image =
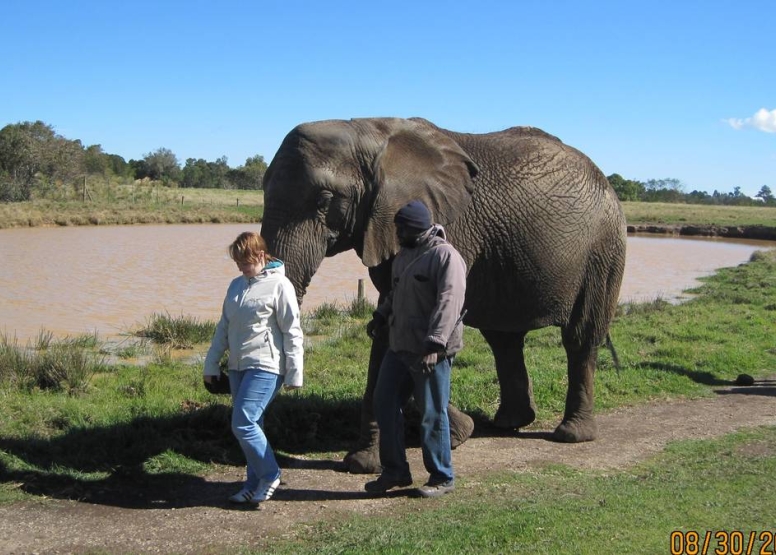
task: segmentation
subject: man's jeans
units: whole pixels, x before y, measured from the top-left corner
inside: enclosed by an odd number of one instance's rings
[[[386,477],[399,479],[411,475],[406,456],[402,407],[413,393],[421,413],[421,442],[424,466],[430,475],[429,483],[436,484],[453,479],[449,423],[447,409],[450,398],[451,359],[446,357],[440,360],[431,374],[413,373],[395,352],[388,350],[381,364],[374,394],[375,415],[379,429],[379,451],[381,464]]]
[[[258,489],[260,480],[271,481],[280,476],[280,470],[273,451],[263,431],[264,412],[277,394],[283,383],[283,376],[257,369],[249,369],[244,371],[229,371],[229,378],[233,401],[233,407],[231,427],[244,453],[247,463],[247,478],[244,486],[250,490]]]

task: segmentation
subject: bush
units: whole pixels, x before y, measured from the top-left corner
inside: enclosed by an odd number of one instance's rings
[[[72,393],[85,390],[94,374],[104,369],[105,365],[104,358],[94,350],[98,345],[96,336],[83,336],[54,341],[52,333],[42,329],[35,343],[22,348],[15,337],[11,340],[5,333],[0,338],[0,382],[10,383],[23,390],[29,390],[34,388],[47,389]]]
[[[136,336],[150,339],[157,343],[169,346],[171,348],[190,348],[197,344],[210,341],[215,331],[216,323],[209,321],[203,322],[193,316],[186,316],[172,317],[169,313],[163,314],[155,313],[150,318],[146,326],[134,332]]]

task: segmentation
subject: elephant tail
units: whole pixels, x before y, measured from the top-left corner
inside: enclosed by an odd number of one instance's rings
[[[605,345],[610,351],[612,355],[613,363],[616,370],[619,374],[621,367],[620,362],[615,348],[612,341],[609,332],[606,336],[606,341]]]

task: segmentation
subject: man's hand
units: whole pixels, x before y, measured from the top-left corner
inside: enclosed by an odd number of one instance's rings
[[[371,321],[367,324],[366,328],[366,332],[368,336],[374,339],[380,334],[381,334],[386,323],[386,320],[384,316],[378,312],[375,312]]]
[[[425,374],[429,374],[433,373],[439,357],[437,352],[433,352],[425,355],[421,358],[420,365],[420,373]]]
[[[427,341],[425,341],[424,348],[425,353],[421,356],[419,363],[419,372],[426,375],[434,372],[436,364],[439,362],[444,355],[445,347],[441,345]]]

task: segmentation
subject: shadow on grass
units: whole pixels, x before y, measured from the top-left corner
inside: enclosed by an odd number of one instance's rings
[[[174,415],[162,417],[137,417],[128,422],[114,425],[74,428],[54,438],[0,438],[0,483],[13,484],[29,494],[128,508],[162,509],[204,506],[240,508],[228,504],[225,499],[240,486],[236,481],[225,482],[209,481],[197,475],[198,469],[185,470],[186,460],[207,464],[214,463],[242,468],[245,460],[230,430],[231,407],[225,403],[202,406],[191,406]],[[277,450],[280,467],[337,472],[345,472],[343,461],[316,458],[310,454],[347,451],[356,444],[359,434],[361,399],[331,400],[312,395],[305,396],[285,395],[275,400],[266,416],[265,429],[271,444]],[[733,387],[733,381],[719,379],[706,372],[693,372],[679,366],[649,363],[641,366],[680,374],[709,386],[728,386],[716,392],[721,395],[735,394],[776,396],[776,380],[756,380],[752,386]],[[506,437],[552,441],[552,432],[506,430],[496,427],[483,411],[468,411],[475,422],[474,437]],[[315,501],[369,498],[367,493],[279,488],[276,495],[279,500],[311,500]],[[417,423],[408,413],[406,445],[411,448],[419,444]],[[163,470],[183,466],[184,470]]]
[[[244,457],[230,429],[231,406],[225,403],[202,405],[188,403],[178,414],[160,417],[139,416],[127,422],[113,425],[72,428],[61,435],[48,438],[16,438],[0,437],[0,483],[12,484],[29,494],[126,508],[147,509],[164,509],[203,506],[239,508],[229,504],[225,499],[240,487],[239,481],[209,481],[198,475],[204,469],[196,463],[233,466],[243,471]],[[361,399],[332,400],[313,395],[282,395],[274,401],[265,417],[265,431],[276,452],[280,467],[336,472],[346,472],[343,461],[314,457],[315,453],[345,452],[355,446],[359,438]],[[368,493],[279,488],[275,496],[280,500],[328,500],[369,498]],[[550,439],[550,433],[506,430],[495,427],[485,413],[474,410],[471,415],[475,421],[474,437],[493,436]],[[406,422],[406,446],[419,447],[419,416],[407,407]]]
[[[672,373],[686,377],[697,383],[714,387],[726,387],[726,389],[714,391],[720,395],[740,394],[747,395],[776,396],[776,379],[768,378],[764,378],[754,379],[753,383],[749,385],[744,385],[737,380],[731,380],[718,378],[710,372],[705,372],[693,371],[680,366],[669,364],[654,362],[646,362],[639,365],[640,368],[645,368]]]
[[[748,395],[767,396],[776,397],[776,379],[756,379],[752,385],[746,386],[739,386],[717,391],[715,392],[719,395],[729,395],[733,394]]]
[[[131,508],[175,508],[195,506],[227,506],[225,499],[240,486],[234,482],[210,482],[196,475],[197,469],[167,472],[163,469],[184,466],[192,461],[242,467],[245,461],[230,428],[231,407],[224,403],[190,408],[181,413],[164,417],[137,417],[128,422],[114,425],[74,428],[54,438],[0,438],[0,483],[13,484],[30,494]],[[358,438],[360,407],[360,400],[340,401],[324,401],[313,396],[292,398],[283,396],[274,402],[265,418],[265,430],[274,449],[289,455],[278,455],[279,465],[286,468],[313,468],[323,470],[345,470],[340,461],[297,458],[292,455],[347,450]],[[300,492],[287,491],[279,497],[320,499],[353,495],[358,499],[363,495],[338,492],[312,492],[306,497]]]
[[[695,371],[676,365],[657,362],[644,362],[638,365],[639,368],[655,370],[672,373],[686,377],[697,383],[710,386],[723,386],[734,385],[735,381],[721,379],[716,377],[710,372],[705,372]]]

